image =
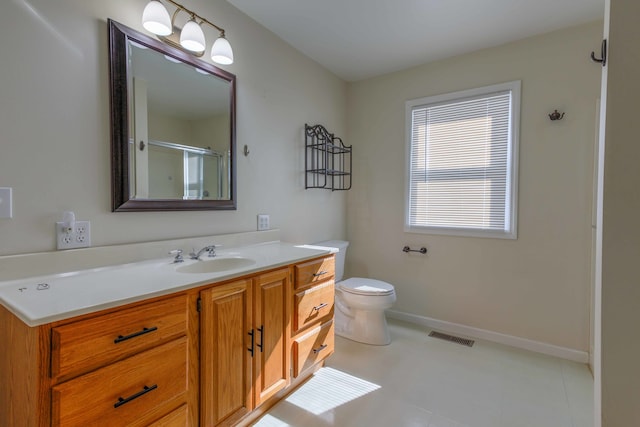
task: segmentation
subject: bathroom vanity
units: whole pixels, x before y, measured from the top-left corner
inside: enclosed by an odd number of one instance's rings
[[[224,426],[247,425],[320,367],[324,359],[333,352],[334,256],[329,249],[296,246],[279,242],[272,242],[227,250],[216,257],[175,263],[169,258],[39,277],[0,282],[0,338],[3,348],[0,352],[0,416],[3,424],[14,426]]]

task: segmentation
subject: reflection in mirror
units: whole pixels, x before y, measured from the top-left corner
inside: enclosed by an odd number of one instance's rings
[[[171,199],[178,198],[188,200],[215,199],[228,199],[228,180],[225,173],[227,153],[215,151],[208,148],[198,148],[154,140],[150,140],[148,148],[148,185],[146,197],[153,199]]]
[[[112,101],[113,207],[115,211],[156,210],[235,209],[235,186],[233,180],[235,167],[235,76],[139,33],[113,21],[109,21],[110,28]]]

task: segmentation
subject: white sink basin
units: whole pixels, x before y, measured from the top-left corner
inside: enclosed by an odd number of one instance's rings
[[[225,258],[214,258],[202,260],[195,263],[178,267],[175,271],[182,273],[211,273],[227,271],[250,266],[256,263],[254,260],[248,258],[238,257],[229,257]]]

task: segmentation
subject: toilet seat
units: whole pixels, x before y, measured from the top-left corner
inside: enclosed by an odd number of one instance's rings
[[[358,295],[379,296],[392,295],[395,291],[394,285],[379,280],[364,278],[356,278],[347,279],[338,283],[338,288],[345,292]]]

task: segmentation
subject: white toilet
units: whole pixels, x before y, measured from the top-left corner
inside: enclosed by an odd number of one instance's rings
[[[386,321],[385,310],[391,307],[396,300],[395,288],[391,284],[381,281],[372,279],[355,277],[342,281],[344,270],[346,252],[349,242],[338,240],[332,240],[315,243],[315,245],[327,247],[337,248],[335,268],[335,333],[346,338],[363,343],[377,345],[388,345],[391,340]]]

